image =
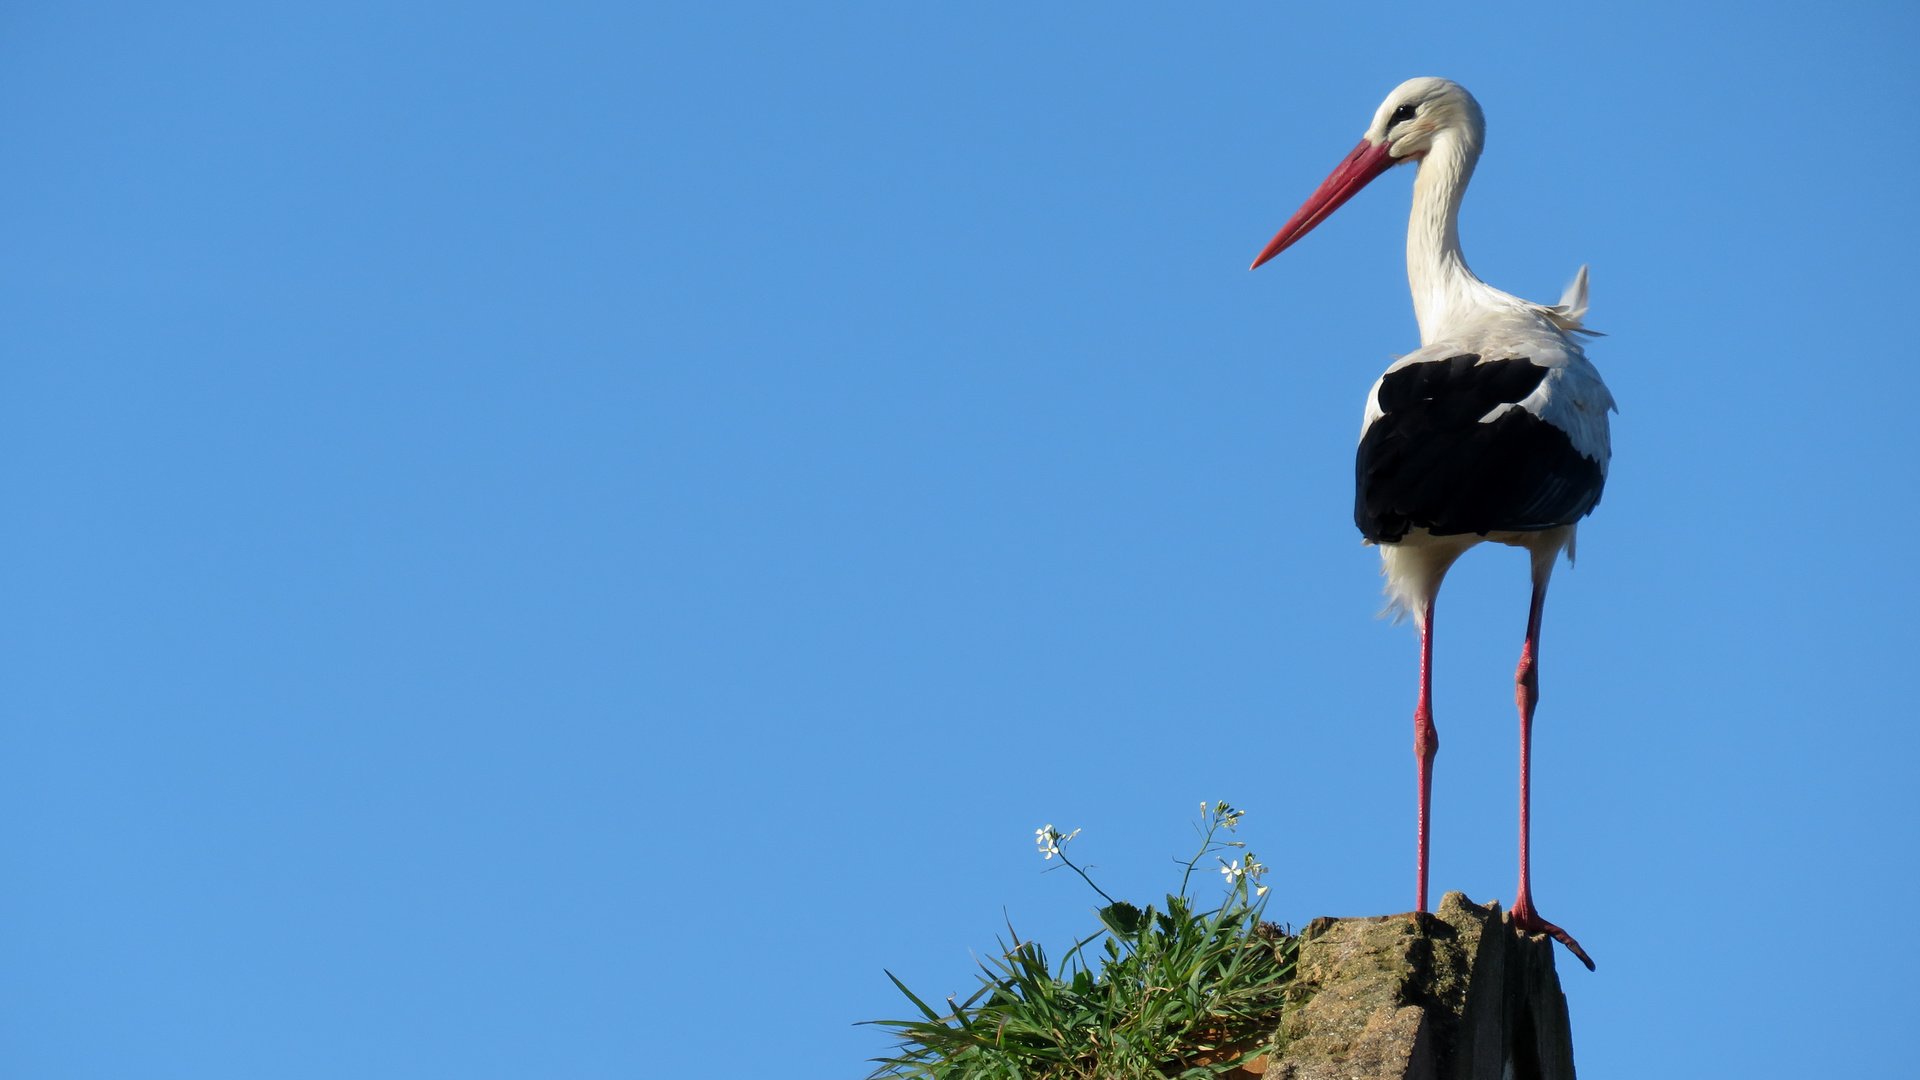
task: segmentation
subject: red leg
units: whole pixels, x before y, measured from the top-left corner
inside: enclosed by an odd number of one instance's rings
[[[1520,716],[1519,884],[1512,910],[1513,922],[1524,931],[1548,934],[1563,944],[1591,971],[1595,966],[1593,961],[1569,933],[1539,916],[1531,900],[1529,858],[1530,838],[1530,772],[1532,723],[1538,700],[1538,672],[1539,638],[1548,574],[1551,568],[1550,562],[1544,570],[1536,567],[1526,640],[1516,673],[1516,700]]]
[[[1432,767],[1439,745],[1437,730],[1432,721],[1431,698],[1431,676],[1433,600],[1429,599],[1419,621],[1421,643],[1419,685],[1419,696],[1414,719],[1415,731],[1414,747],[1418,764],[1417,870],[1416,911],[1427,911],[1427,900],[1429,844],[1429,821]]]

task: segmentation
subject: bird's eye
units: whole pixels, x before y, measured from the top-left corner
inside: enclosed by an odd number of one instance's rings
[[[1417,111],[1416,105],[1410,103],[1398,106],[1392,114],[1388,126],[1389,130],[1397,124],[1414,118]]]

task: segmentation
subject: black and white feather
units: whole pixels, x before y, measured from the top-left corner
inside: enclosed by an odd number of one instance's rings
[[[1488,539],[1553,555],[1572,544],[1573,526],[1596,507],[1604,489],[1610,452],[1608,416],[1615,402],[1572,334],[1579,327],[1576,313],[1557,323],[1543,308],[1491,310],[1390,366],[1369,393],[1356,460],[1355,522],[1367,542],[1381,544],[1394,606],[1417,613],[1453,560],[1470,545]],[[1568,295],[1584,304],[1584,273]]]
[[[1585,358],[1537,341],[1530,355],[1480,354],[1445,343],[1425,348],[1393,365],[1372,387],[1356,461],[1355,522],[1368,542],[1399,542],[1416,526],[1435,536],[1541,531],[1574,524],[1597,506],[1604,486],[1608,455],[1605,414],[1612,402],[1598,378],[1585,378],[1575,362]]]

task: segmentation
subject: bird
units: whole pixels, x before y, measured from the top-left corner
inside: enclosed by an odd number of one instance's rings
[[[1540,631],[1548,582],[1562,551],[1573,561],[1576,527],[1600,502],[1611,454],[1608,414],[1617,411],[1613,397],[1582,347],[1588,303],[1587,267],[1582,265],[1557,306],[1535,303],[1499,290],[1474,275],[1462,253],[1458,228],[1460,204],[1484,145],[1485,123],[1480,105],[1464,87],[1445,79],[1422,76],[1402,83],[1379,105],[1362,139],[1278,232],[1251,265],[1254,270],[1297,242],[1370,182],[1399,164],[1416,165],[1406,265],[1421,348],[1394,361],[1373,385],[1366,402],[1356,460],[1355,520],[1365,542],[1380,550],[1389,612],[1412,616],[1419,633],[1419,688],[1414,720],[1418,786],[1416,906],[1426,911],[1432,768],[1439,744],[1430,698],[1435,601],[1448,569],[1468,550],[1486,541],[1521,548],[1530,558],[1532,591],[1524,641],[1514,680],[1519,723],[1519,881],[1510,916],[1519,929],[1556,938],[1591,971],[1595,963],[1570,933],[1540,916],[1532,896],[1529,817],[1533,720],[1539,697]]]

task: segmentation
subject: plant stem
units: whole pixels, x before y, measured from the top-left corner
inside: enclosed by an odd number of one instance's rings
[[[1117,902],[1096,884],[1087,873],[1070,859],[1063,850],[1058,853],[1062,863],[1072,870],[1079,876],[1105,900],[1110,907]]]

